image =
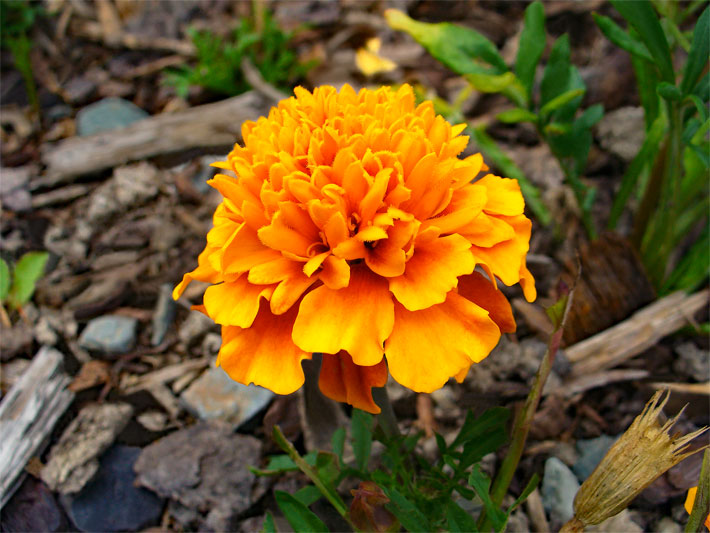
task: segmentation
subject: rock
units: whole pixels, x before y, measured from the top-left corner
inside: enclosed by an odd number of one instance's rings
[[[185,231],[180,225],[167,221],[156,225],[150,238],[150,245],[155,251],[165,253],[175,248],[185,236]]]
[[[644,122],[644,113],[642,107],[622,107],[606,114],[594,129],[600,144],[603,148],[619,157],[626,162],[630,162],[637,154],[643,142],[645,129]]]
[[[689,376],[697,382],[706,382],[710,376],[710,355],[707,350],[704,350],[698,347],[692,342],[686,342],[677,346],[674,350],[678,357],[673,365],[673,369],[678,373]]]
[[[576,447],[579,454],[579,458],[572,467],[572,469],[580,483],[585,481],[597,466],[609,449],[616,441],[619,437],[613,437],[606,435],[601,435],[600,437],[589,439],[582,439],[577,441]]]
[[[236,517],[252,506],[251,487],[255,477],[246,467],[259,463],[261,442],[253,437],[233,433],[230,425],[215,421],[199,423],[166,436],[144,448],[134,466],[137,476],[136,483],[154,491],[163,497],[173,499],[169,508],[175,508],[175,503],[182,507],[203,512],[207,509],[220,515],[225,523],[215,524],[207,517],[199,516],[200,526],[208,526],[220,530],[234,530]],[[184,512],[181,520],[191,520],[195,515],[189,512]],[[184,528],[197,529],[194,525],[182,523]],[[180,521],[180,516],[173,516]]]
[[[593,526],[587,526],[585,529],[586,532],[604,533],[616,533],[620,532],[629,533],[640,533],[644,530],[631,519],[631,514],[628,509],[624,509],[622,512],[606,520],[600,524]]]
[[[41,472],[41,478],[52,490],[65,494],[78,493],[94,475],[99,467],[98,456],[110,446],[129,421],[133,411],[130,405],[122,403],[106,404],[92,404],[84,407],[66,429],[57,443],[50,451],[48,462]]]
[[[70,530],[63,512],[47,486],[38,479],[30,475],[26,477],[19,488],[3,508],[0,517],[0,531],[37,531],[48,532],[65,531]]]
[[[77,132],[79,136],[87,136],[102,132],[125,127],[133,123],[148,117],[149,114],[131,102],[118,98],[106,98],[85,107],[78,112],[77,117]]]
[[[25,167],[1,168],[0,173],[3,179],[0,179],[0,202],[5,210],[20,212],[31,210],[32,206],[31,197],[28,187],[32,171],[30,166],[23,166]]]
[[[188,348],[200,341],[205,334],[212,329],[218,328],[213,321],[209,317],[198,311],[192,311],[180,326],[178,330],[178,337],[185,345]]]
[[[552,523],[551,526],[555,530],[572,518],[574,514],[573,505],[574,498],[578,490],[580,485],[572,471],[563,463],[555,457],[549,457],[545,463],[542,485],[542,497],[543,505],[550,517]]]
[[[64,93],[69,103],[82,104],[89,100],[94,94],[97,88],[97,84],[88,78],[83,76],[79,76],[70,79],[64,86]]]
[[[202,420],[219,419],[230,424],[236,429],[266,407],[273,397],[274,393],[264,388],[253,385],[246,386],[231,379],[222,368],[210,367],[182,393],[180,398],[183,405],[186,409]]]
[[[15,356],[22,353],[30,354],[33,342],[33,333],[31,327],[22,320],[20,320],[8,328],[0,321],[0,360],[5,361],[9,360]]]
[[[114,446],[102,457],[96,477],[72,500],[70,507],[70,516],[80,531],[137,531],[158,523],[163,511],[163,501],[154,493],[148,490],[134,485],[135,476],[133,466],[141,451],[139,447],[123,446]]]
[[[79,338],[79,347],[104,355],[121,354],[129,352],[135,346],[137,325],[138,321],[135,318],[115,315],[106,315],[90,321],[82,332]]]
[[[92,283],[78,295],[70,300],[66,305],[68,309],[74,312],[75,317],[79,319],[91,317],[106,311],[114,309],[122,304],[129,290],[129,283],[127,279],[111,277],[105,279],[97,280]]]
[[[655,530],[659,533],[682,533],[683,529],[682,526],[669,517],[663,517],[656,525]]]
[[[49,317],[42,315],[33,328],[33,334],[38,343],[44,345],[55,346],[58,341],[58,334],[52,326]]]
[[[137,164],[116,168],[113,175],[112,179],[100,186],[90,197],[87,215],[93,231],[97,230],[96,225],[105,222],[116,215],[138,206],[155,197],[158,193],[158,171],[154,166],[146,162],[142,162]]]
[[[152,323],[151,346],[157,346],[162,343],[168,330],[174,321],[177,305],[175,301],[172,297],[172,286],[169,284],[163,284],[160,288],[158,299],[152,319]]]

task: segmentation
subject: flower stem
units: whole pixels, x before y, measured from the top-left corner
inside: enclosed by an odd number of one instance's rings
[[[378,424],[388,438],[396,437],[400,435],[400,433],[396,417],[389,398],[386,387],[379,387],[371,389],[374,401],[380,407],[381,412],[377,417]]]
[[[577,279],[573,287],[552,307],[553,311],[557,308],[561,313],[550,313],[557,318],[554,330],[548,342],[548,348],[542,360],[529,394],[523,407],[516,417],[512,434],[511,443],[500,469],[493,483],[490,495],[495,506],[500,507],[510,484],[523,452],[527,437],[534,415],[539,404],[546,381],[550,373],[554,359],[561,343],[564,327],[573,298]],[[478,523],[480,531],[490,531],[491,525],[490,521],[483,510]],[[578,266],[577,280],[581,271]]]
[[[710,512],[710,450],[706,449],[704,453],[700,476],[700,481],[693,508],[684,531],[687,533],[692,533],[704,531],[703,522]]]

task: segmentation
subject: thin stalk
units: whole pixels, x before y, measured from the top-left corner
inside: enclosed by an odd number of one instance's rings
[[[389,439],[400,436],[400,433],[396,417],[387,392],[386,387],[379,387],[371,389],[374,401],[381,408],[381,413],[377,415],[377,421],[384,433]]]
[[[569,293],[560,300],[554,307],[561,304],[564,308],[548,343],[548,348],[542,360],[529,394],[523,407],[516,416],[510,446],[494,481],[490,494],[495,506],[500,507],[508,489],[523,452],[527,437],[547,379],[550,373],[554,359],[561,343],[565,323],[573,300],[574,290],[574,285]],[[491,523],[483,510],[478,522],[479,531],[490,531]],[[577,279],[581,271],[578,270]]]
[[[274,440],[299,468],[314,484],[325,498],[329,501],[338,512],[348,523],[352,527],[354,531],[359,531],[350,520],[347,507],[335,490],[325,485],[316,472],[300,455],[293,445],[286,439],[278,425],[274,425],[272,436]]]
[[[640,204],[634,218],[634,226],[631,238],[631,242],[635,246],[637,250],[642,250],[642,244],[651,220],[659,200],[661,193],[663,182],[663,170],[666,165],[668,150],[668,140],[666,139],[663,144],[656,157]]]
[[[706,449],[704,453],[700,476],[700,481],[693,508],[684,531],[687,533],[699,533],[705,530],[703,523],[710,512],[710,450]]]

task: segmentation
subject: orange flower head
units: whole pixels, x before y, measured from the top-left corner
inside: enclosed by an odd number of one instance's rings
[[[469,139],[461,134],[466,125],[452,126],[435,113],[431,101],[416,106],[411,86],[355,91],[347,84],[339,91],[326,85],[311,92],[299,87],[265,117],[242,125],[243,146],[236,144],[226,161],[213,164],[233,175],[218,174],[209,183],[223,195],[196,270],[185,275],[173,294],[177,298],[192,279],[208,282],[201,309],[223,328],[218,363],[236,382],[258,384],[282,395],[294,392],[305,382],[301,361],[323,352],[319,386],[325,395],[371,412],[380,412],[371,395],[371,388],[384,386],[389,372],[396,381],[417,392],[430,392],[443,386],[452,375],[462,381],[471,364],[483,360],[498,342],[501,333],[516,330],[510,306],[497,284],[520,284],[528,301],[535,300],[535,285],[525,263],[532,223],[523,215],[524,203],[517,181],[488,174],[478,177],[486,168],[480,154],[458,159]]]

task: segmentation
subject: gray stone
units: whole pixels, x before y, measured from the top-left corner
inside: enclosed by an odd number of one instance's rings
[[[674,370],[681,374],[687,375],[699,382],[707,382],[710,378],[710,355],[707,350],[704,350],[698,347],[692,342],[685,342],[674,349],[675,353],[679,356],[673,365]]]
[[[631,514],[628,509],[624,509],[622,512],[612,517],[597,525],[591,526],[587,526],[585,529],[586,532],[602,533],[617,533],[621,532],[628,533],[640,533],[644,530],[631,519]]]
[[[655,530],[659,533],[681,533],[683,530],[682,526],[669,517],[663,517],[656,525]]]
[[[178,330],[178,337],[188,348],[201,340],[207,332],[217,327],[213,321],[209,317],[198,311],[191,311]]]
[[[252,506],[251,490],[255,477],[246,467],[258,464],[260,456],[261,442],[253,437],[233,433],[230,426],[216,421],[203,422],[175,432],[158,440],[144,448],[134,466],[137,484],[149,488],[164,497],[172,499],[170,508],[204,511],[208,509],[220,515],[219,530],[235,530],[236,517]],[[214,517],[204,517],[188,512],[182,512],[175,518],[187,521],[198,520],[203,523],[197,525],[215,530]],[[181,524],[188,529],[202,529],[192,524]]]
[[[606,435],[602,435],[593,439],[586,439],[578,440],[576,444],[577,451],[579,452],[579,458],[571,468],[580,482],[586,480],[596,467],[610,448],[616,441],[618,437],[613,437]]]
[[[604,149],[615,154],[626,162],[630,162],[637,154],[643,142],[645,129],[644,124],[644,113],[642,107],[622,107],[605,114],[601,121],[596,125],[595,129],[599,142]]]
[[[122,212],[140,205],[155,197],[159,193],[158,180],[158,169],[145,161],[137,164],[120,167],[115,170],[112,179],[100,186],[91,196],[87,213],[88,221],[91,225],[91,233],[96,230],[96,224],[101,223]]]
[[[168,330],[174,321],[177,305],[175,301],[172,297],[172,286],[168,284],[163,284],[160,288],[158,299],[152,319],[152,323],[151,346],[157,346],[162,343]]]
[[[149,114],[131,102],[118,98],[106,98],[85,107],[77,113],[77,132],[79,136],[87,136],[102,132],[125,127],[133,123],[148,117]]]
[[[574,514],[573,505],[574,498],[578,490],[580,485],[574,474],[565,464],[555,457],[549,457],[545,463],[544,474],[542,484],[542,496],[543,506],[549,514],[552,524],[553,530],[558,528],[572,518]]]
[[[233,428],[237,428],[267,406],[275,394],[264,388],[253,385],[246,386],[231,379],[221,368],[211,367],[192,383],[181,395],[181,402],[186,409],[202,420],[218,419],[231,424]]]
[[[84,407],[66,429],[55,446],[51,449],[48,462],[41,472],[41,478],[51,489],[64,494],[78,493],[96,473],[99,466],[97,457],[109,447],[128,422],[134,410],[129,404],[118,403],[114,404],[104,404],[92,404]]]
[[[114,446],[102,457],[96,477],[72,500],[70,507],[70,515],[75,525],[82,531],[137,531],[158,523],[163,511],[163,500],[153,492],[134,485],[135,477],[133,466],[141,452],[141,448],[126,446]]]
[[[134,347],[136,339],[137,320],[135,318],[115,315],[106,315],[90,321],[82,332],[79,338],[79,346],[84,349],[106,355],[127,353]]]
[[[30,177],[32,172],[29,166],[24,167],[4,168],[0,169],[0,201],[6,210],[21,212],[31,210],[32,206],[31,195],[28,189]]]

